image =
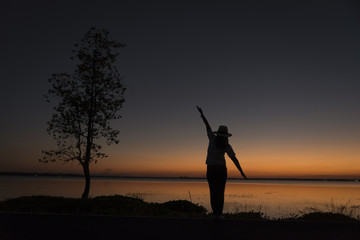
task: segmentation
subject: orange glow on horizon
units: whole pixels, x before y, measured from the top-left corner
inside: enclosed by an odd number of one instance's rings
[[[359,162],[360,150],[340,149],[342,148],[327,150],[329,149],[307,149],[307,151],[291,151],[291,149],[280,151],[276,149],[259,148],[257,152],[251,149],[243,152],[237,156],[244,171],[249,178],[352,178],[356,179],[360,178],[360,164]],[[180,176],[193,177],[206,177],[205,153],[195,152],[166,154],[159,156],[152,155],[150,156],[120,156],[117,161],[113,156],[111,161],[106,160],[97,164],[98,166],[93,165],[95,173],[102,174],[107,165],[111,167],[111,171],[106,173],[113,174],[140,176],[178,177]],[[241,178],[240,174],[230,159],[226,157],[228,172],[228,176],[234,178]]]
[[[300,143],[296,144],[277,143],[271,144],[248,144],[232,141],[232,145],[243,169],[248,178],[339,178],[360,179],[360,150],[359,143],[354,141],[353,144],[345,144],[341,145]],[[207,143],[205,139],[201,145],[191,142],[186,145],[175,144],[156,146],[148,145],[140,150],[133,144],[121,148],[109,149],[109,157],[101,160],[96,164],[91,164],[90,170],[93,175],[149,176],[162,177],[206,177],[206,153]],[[37,161],[39,153],[32,149],[33,157],[29,160],[29,154],[13,151],[0,171],[27,172],[72,173],[82,174],[82,167],[76,162],[66,164],[61,162],[44,164]],[[230,159],[226,157],[229,178],[241,178],[240,174]]]

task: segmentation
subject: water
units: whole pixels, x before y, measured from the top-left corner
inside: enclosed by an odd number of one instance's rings
[[[360,213],[360,182],[344,182],[298,181],[282,181],[250,180],[248,181],[228,181],[226,186],[224,212],[256,211],[260,211],[272,218],[284,217],[289,216],[314,209],[325,211],[332,211],[343,212],[357,217]],[[138,196],[149,202],[163,202],[171,200],[185,199],[201,205],[211,211],[209,199],[209,190],[206,180],[163,180],[141,179],[115,179],[93,178],[91,188],[90,196],[109,195],[118,194],[132,196]],[[0,200],[22,196],[37,195],[46,195],[72,197],[80,197],[84,186],[84,180],[80,178],[42,177],[28,177],[0,176]]]

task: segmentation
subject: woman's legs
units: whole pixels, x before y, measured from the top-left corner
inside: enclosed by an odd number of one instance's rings
[[[208,165],[207,168],[207,179],[209,184],[210,192],[210,197],[211,205],[213,212],[214,216],[218,216],[222,215],[224,202],[224,194],[227,177],[227,170],[225,166],[221,165]]]

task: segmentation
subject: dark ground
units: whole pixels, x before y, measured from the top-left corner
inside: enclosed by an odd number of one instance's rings
[[[218,240],[227,239],[325,239],[360,239],[360,223],[333,222],[320,222],[249,220],[222,220],[187,218],[170,218],[136,217],[103,216],[89,215],[67,215],[45,214],[17,213],[8,213],[0,212],[0,240],[17,239],[46,239],[50,240],[61,239],[167,239],[214,239]]]

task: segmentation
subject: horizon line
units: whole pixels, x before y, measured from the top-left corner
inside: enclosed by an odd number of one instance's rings
[[[147,176],[129,175],[125,175],[117,174],[119,175],[103,174],[95,174],[90,177],[103,178],[119,178],[124,179],[128,178],[133,179],[191,179],[206,179],[206,177],[199,177],[177,176]],[[343,178],[345,177],[337,178],[335,177],[331,178],[327,177],[321,178],[312,178],[300,177],[296,178],[286,177],[255,177],[253,178],[248,178],[248,180],[283,180],[306,181],[356,181],[360,180],[360,179],[352,177],[350,178]],[[38,176],[61,177],[84,177],[84,175],[79,173],[60,173],[38,172],[19,172],[1,171],[0,176],[34,176],[34,177]],[[228,180],[245,180],[241,177],[238,178],[234,177],[229,177]]]

